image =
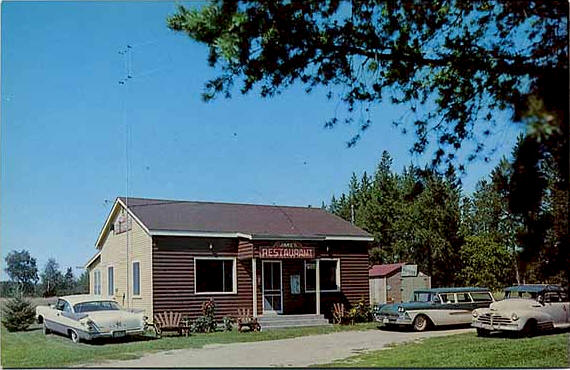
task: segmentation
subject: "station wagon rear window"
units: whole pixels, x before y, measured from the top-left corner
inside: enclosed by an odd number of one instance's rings
[[[116,302],[110,301],[95,301],[91,302],[85,302],[77,304],[73,307],[76,313],[92,312],[99,311],[111,311],[120,310],[119,306]]]
[[[483,302],[492,301],[492,298],[490,293],[488,292],[473,292],[471,293],[470,293],[472,298],[474,302]]]

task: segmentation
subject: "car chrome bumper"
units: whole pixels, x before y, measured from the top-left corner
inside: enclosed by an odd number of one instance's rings
[[[80,338],[86,340],[91,340],[99,338],[112,338],[116,337],[113,331],[109,332],[99,332],[95,333],[83,331],[79,333]],[[125,336],[141,335],[145,332],[145,328],[135,328],[137,329],[125,330]],[[117,332],[122,332],[122,330],[118,330]],[[119,336],[122,337],[123,335]]]
[[[492,324],[484,323],[477,321],[473,321],[471,324],[472,327],[483,329],[491,331],[520,331],[519,324],[517,323],[494,323]]]
[[[411,318],[399,317],[390,316],[382,315],[375,315],[375,318],[377,322],[385,324],[394,325],[412,325],[413,320],[412,322]]]

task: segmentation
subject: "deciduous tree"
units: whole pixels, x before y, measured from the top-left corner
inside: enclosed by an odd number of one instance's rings
[[[21,285],[22,292],[30,293],[38,280],[38,271],[35,258],[31,257],[30,253],[24,249],[20,251],[11,251],[5,258],[6,266],[5,270],[11,280]]]

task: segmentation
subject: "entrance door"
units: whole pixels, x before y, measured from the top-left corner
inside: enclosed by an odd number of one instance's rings
[[[263,292],[263,313],[282,313],[283,309],[282,300],[282,266],[281,261],[262,261],[262,268]]]

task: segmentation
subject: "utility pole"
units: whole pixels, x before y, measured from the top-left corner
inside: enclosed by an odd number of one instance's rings
[[[351,223],[354,224],[355,220],[354,206],[351,202]]]
[[[125,204],[126,208],[125,212],[126,216],[125,218],[126,226],[125,236],[126,240],[126,285],[125,289],[126,303],[127,307],[130,308],[129,277],[129,231],[129,215],[128,211],[129,201],[129,173],[130,167],[129,160],[130,138],[130,130],[127,113],[128,83],[131,78],[132,80],[132,70],[131,66],[132,60],[132,49],[131,45],[127,45],[125,49],[119,51],[119,54],[123,55],[124,59],[124,78],[117,82],[125,88],[123,99],[123,117],[125,129],[125,151],[126,165],[125,188],[126,192],[125,197]]]

